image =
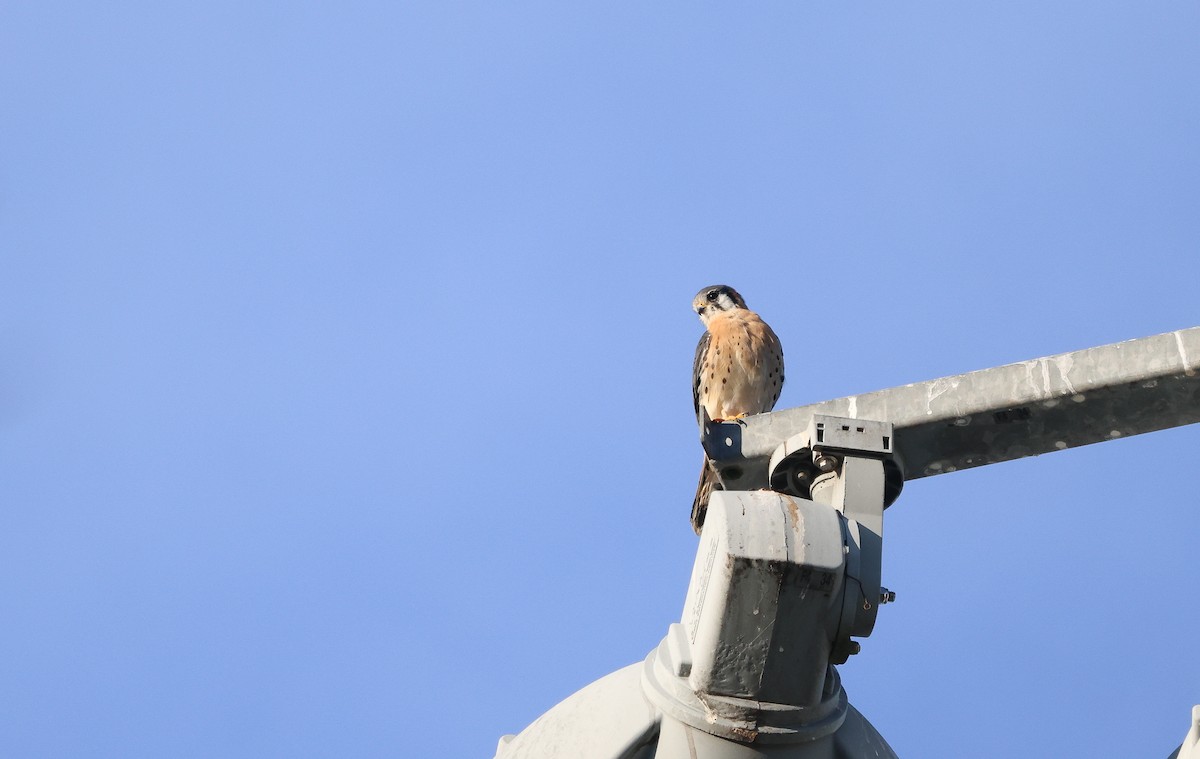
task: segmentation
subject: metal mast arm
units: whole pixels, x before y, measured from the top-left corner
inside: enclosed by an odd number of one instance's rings
[[[1200,326],[1173,332],[911,384],[750,417],[734,423],[714,424],[704,438],[709,455],[716,461],[728,489],[763,488],[771,455],[781,442],[806,431],[814,414],[891,422],[895,431],[895,446],[905,481],[1200,422]]]

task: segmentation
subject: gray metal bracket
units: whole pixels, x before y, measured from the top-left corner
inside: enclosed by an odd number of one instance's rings
[[[831,657],[833,663],[841,663],[859,651],[859,644],[850,637],[868,637],[873,630],[879,603],[894,599],[894,594],[881,586],[882,561],[883,511],[899,493],[903,478],[893,456],[894,433],[891,423],[814,414],[806,431],[791,438],[777,448],[769,463],[769,481],[773,489],[829,505],[841,513],[845,556],[845,588],[841,613]]]
[[[829,504],[793,495],[760,490],[713,492],[680,622],[672,625],[660,646],[648,656],[643,669],[643,695],[663,716],[656,757],[712,756],[727,759],[778,757],[849,758],[868,748],[873,757],[895,757],[886,743],[849,704],[836,668],[830,663],[841,637],[848,636],[857,619],[862,598],[858,582],[847,573],[849,560],[859,561],[859,549],[847,550],[853,539],[847,525],[858,525]],[[862,505],[853,495],[845,502]],[[847,591],[855,600],[846,604]]]

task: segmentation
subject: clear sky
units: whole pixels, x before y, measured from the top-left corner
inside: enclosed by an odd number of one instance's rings
[[[689,397],[692,351],[702,329],[688,305],[695,291],[714,282],[735,285],[782,337],[788,368],[782,408],[1200,324],[1200,10],[1194,2],[955,3],[316,2],[90,3],[41,0],[0,5],[0,756],[13,757],[491,757],[497,742],[589,682],[644,657],[679,616],[697,541],[687,522],[701,456]],[[1200,428],[1183,428],[912,483],[888,514],[883,581],[900,595],[842,673],[851,699],[904,757],[1164,756],[1182,739],[1200,691],[1196,461]]]

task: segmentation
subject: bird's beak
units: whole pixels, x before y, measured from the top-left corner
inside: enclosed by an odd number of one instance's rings
[[[701,316],[703,316],[705,312],[706,308],[704,306],[700,306],[695,308],[696,313]]]

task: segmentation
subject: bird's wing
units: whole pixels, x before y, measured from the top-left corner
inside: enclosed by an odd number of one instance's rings
[[[695,354],[693,368],[693,395],[694,407],[698,423],[703,425],[703,419],[701,415],[700,402],[700,391],[702,382],[701,369],[710,344],[711,337],[710,333],[706,330],[699,340]]]

